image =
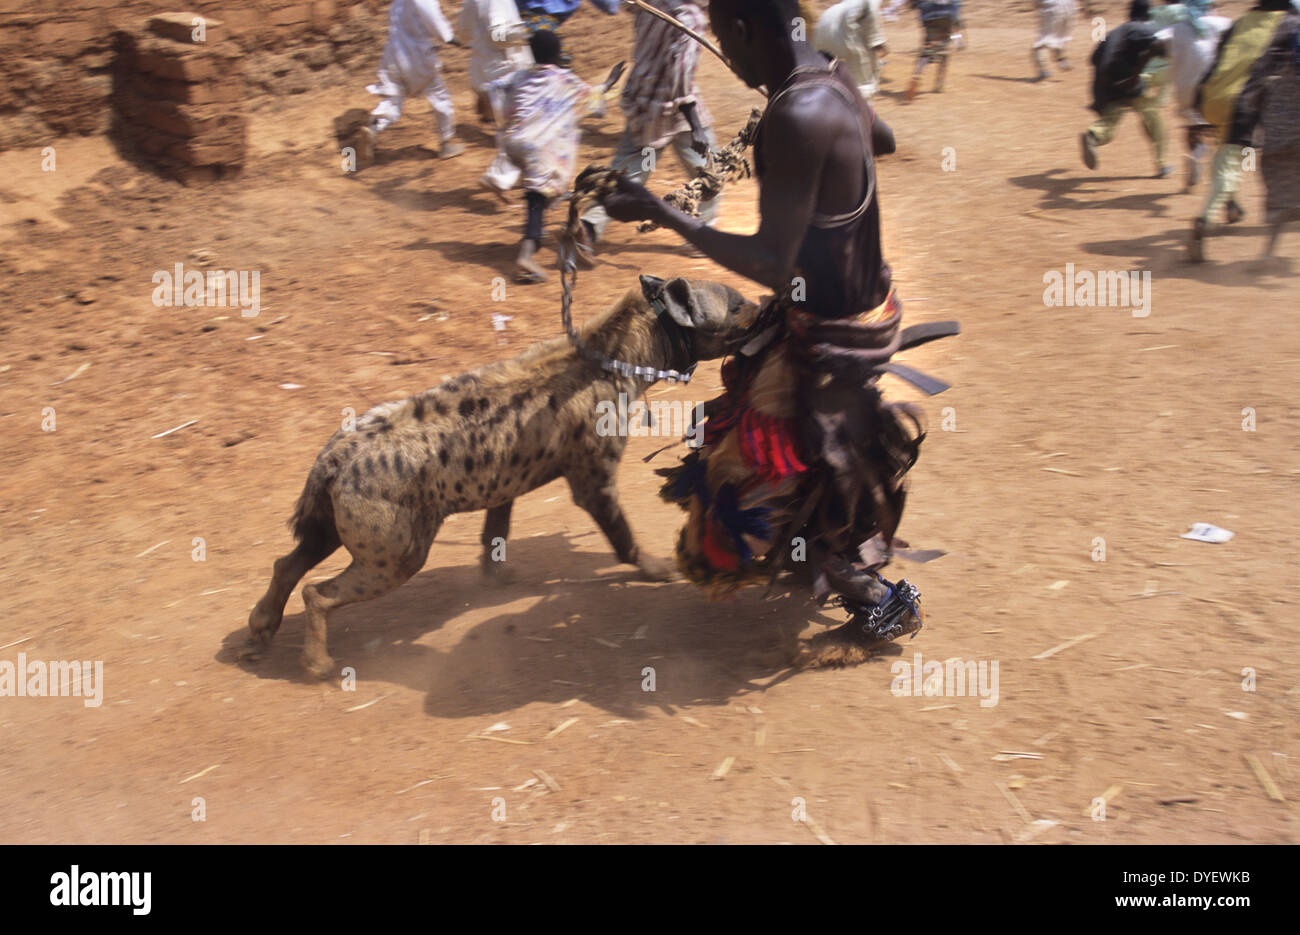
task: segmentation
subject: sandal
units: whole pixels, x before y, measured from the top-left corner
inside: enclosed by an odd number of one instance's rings
[[[537,268],[532,268],[522,265],[517,265],[515,272],[515,281],[519,284],[540,284],[547,281],[547,275],[544,270]]]

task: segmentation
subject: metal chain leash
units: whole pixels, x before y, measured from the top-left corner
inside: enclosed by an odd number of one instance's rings
[[[622,174],[608,166],[593,166],[586,167],[576,180],[569,201],[567,221],[559,237],[558,248],[562,291],[561,319],[566,334],[580,356],[605,370],[627,377],[636,377],[650,383],[665,379],[670,383],[689,383],[695,366],[683,371],[636,365],[609,357],[585,345],[572,321],[572,301],[577,279],[577,259],[582,233],[582,214],[592,203],[599,203],[615,190]],[[693,216],[698,216],[700,202],[717,196],[725,185],[733,180],[749,177],[753,171],[742,153],[753,144],[762,112],[755,107],[746,125],[724,148],[711,151],[706,165],[696,177],[665,197],[665,202]],[[640,231],[653,230],[653,225],[641,224]]]
[[[572,323],[571,310],[573,293],[577,279],[577,260],[582,209],[613,192],[621,174],[606,166],[589,166],[576,179],[570,200],[568,221],[560,236],[558,249],[562,287],[561,316],[566,335],[580,355],[608,372],[637,377],[651,383],[663,379],[671,382],[689,383],[695,365],[685,371],[665,370],[632,364],[611,358],[587,346]],[[734,178],[750,176],[750,165],[740,154],[753,142],[761,112],[755,108],[745,129],[726,147],[711,153],[707,165],[697,178],[669,196],[666,201],[697,217],[699,201],[707,197],[716,197],[725,183]],[[624,0],[629,4],[668,23],[713,53],[735,74],[734,68],[720,49],[670,15],[640,0]],[[617,78],[613,71],[606,87],[611,87]],[[652,229],[652,225],[641,225],[642,232]]]
[[[568,220],[559,238],[558,250],[562,291],[561,308],[562,323],[566,334],[580,356],[608,372],[644,380],[648,384],[663,380],[673,383],[689,383],[694,369],[694,365],[685,371],[662,369],[633,364],[607,356],[585,344],[572,321],[572,300],[577,278],[577,257],[583,212],[591,203],[600,201],[615,190],[620,174],[607,166],[589,166],[577,177],[569,203]]]

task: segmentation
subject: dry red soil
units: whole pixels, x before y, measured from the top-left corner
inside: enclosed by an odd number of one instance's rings
[[[878,109],[898,134],[899,154],[880,160],[883,237],[910,322],[960,318],[964,334],[902,356],[954,385],[924,405],[931,421],[901,532],[913,545],[949,553],[931,564],[894,567],[922,588],[929,622],[916,638],[858,667],[819,671],[790,666],[799,642],[840,618],[792,600],[765,602],[757,590],[717,604],[687,583],[641,583],[556,482],[517,503],[509,555],[517,580],[490,590],[477,571],[478,514],[446,523],[424,571],[391,595],[337,613],[329,649],[357,674],[353,692],[301,673],[302,602],[295,594],[269,658],[245,668],[234,657],[273,560],[292,546],[284,524],[316,453],[344,417],[559,334],[558,284],[508,288],[505,304],[492,302],[493,278],[508,275],[523,215],[477,188],[492,149],[473,119],[459,51],[450,74],[470,151],[446,163],[432,158],[432,117],[421,101],[380,142],[380,162],[357,175],[343,172],[331,120],[370,100],[358,85],[266,103],[252,112],[251,161],[241,180],[188,190],[139,171],[99,138],[55,140],[57,171],[43,173],[38,150],[0,153],[0,658],[102,660],[103,705],[72,698],[0,698],[0,840],[8,842],[1296,842],[1300,774],[1296,548],[1298,233],[1282,238],[1283,263],[1260,271],[1262,184],[1247,173],[1244,221],[1210,243],[1207,266],[1185,261],[1184,234],[1204,192],[1151,178],[1151,155],[1134,119],[1088,172],[1077,154],[1086,111],[1088,23],[1076,26],[1073,72],[1029,84],[1033,17],[975,11],[945,92],[900,105],[919,34],[910,18],[888,27],[892,55]],[[599,267],[579,278],[579,316],[600,311],[645,273],[716,278],[755,296],[761,290],[707,262],[679,256],[673,236],[614,226]],[[261,272],[261,310],[155,307],[152,275],[180,263]],[[1151,309],[1046,307],[1043,276],[1070,263],[1080,270],[1150,270]],[[644,548],[669,554],[682,514],[659,500],[649,453],[665,439],[633,439],[620,478],[623,500]],[[916,656],[998,664],[996,705],[975,695],[899,696],[891,667]],[[567,30],[579,73],[593,81],[630,48],[630,19],[607,20],[585,8]],[[724,136],[760,99],[709,59],[701,79]],[[756,188],[748,181],[727,192],[721,226],[752,231]],[[582,164],[609,156],[622,126],[616,110],[585,133]],[[719,386],[714,362],[688,387],[652,389],[654,397],[708,399]],[[1235,531],[1223,545],[1179,538],[1197,520]],[[663,193],[682,179],[671,156],[651,184]],[[341,552],[308,577],[331,576],[346,564]],[[889,396],[916,396],[887,377]]]

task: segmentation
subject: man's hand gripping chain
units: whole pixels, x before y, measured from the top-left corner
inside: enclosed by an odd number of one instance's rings
[[[576,286],[578,245],[583,241],[582,215],[591,205],[600,203],[617,189],[622,174],[607,166],[591,165],[579,173],[568,201],[568,216],[558,242],[562,290],[561,311],[562,323],[570,340],[580,352],[608,370],[642,377],[650,382],[660,379],[676,382],[689,382],[690,372],[658,371],[651,368],[634,368],[623,362],[603,359],[583,345],[572,322],[571,311],[573,290]],[[734,179],[749,177],[753,172],[743,153],[753,142],[762,113],[755,107],[742,131],[721,150],[713,150],[699,175],[665,197],[664,201],[693,216],[698,216],[701,201],[716,197],[725,185]],[[637,228],[643,232],[654,229],[657,225],[647,222]]]

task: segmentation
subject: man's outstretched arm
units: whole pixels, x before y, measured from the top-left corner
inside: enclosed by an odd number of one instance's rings
[[[798,101],[771,114],[764,135],[764,180],[759,193],[760,227],[753,236],[721,232],[663,202],[636,183],[622,181],[617,191],[604,201],[611,218],[622,221],[650,220],[679,234],[720,265],[776,291],[788,286],[799,250],[812,217],[832,134],[839,130],[806,101]]]

